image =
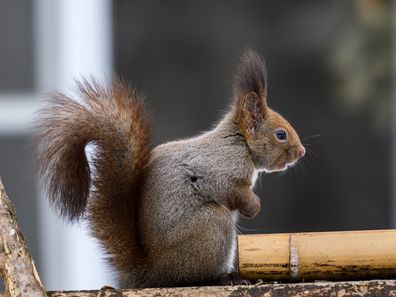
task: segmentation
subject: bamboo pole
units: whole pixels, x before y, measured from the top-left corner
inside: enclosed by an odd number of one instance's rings
[[[6,195],[3,185],[0,178],[0,272],[5,284],[7,297],[43,297],[47,296],[39,277],[32,259],[28,250],[25,245],[23,237],[19,229],[17,222],[14,208],[11,202]]]
[[[238,236],[239,269],[241,277],[253,280],[259,279],[268,280],[293,281],[310,280],[344,280],[359,279],[396,278],[396,230],[374,230],[369,231],[324,232],[312,233],[253,235],[244,235]]]

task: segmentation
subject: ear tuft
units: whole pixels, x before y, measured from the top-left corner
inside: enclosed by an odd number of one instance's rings
[[[244,96],[250,92],[256,93],[260,99],[264,101],[263,103],[265,103],[267,95],[267,73],[266,66],[264,60],[261,56],[251,49],[246,49],[243,53],[235,75],[233,92],[234,98],[239,98]]]
[[[257,53],[249,49],[246,50],[242,56],[240,64],[238,65],[234,83],[234,98],[236,106],[236,112],[235,116],[236,122],[244,135],[249,139],[254,138],[263,122],[267,111],[266,96],[267,98],[267,90],[266,69],[264,61]]]

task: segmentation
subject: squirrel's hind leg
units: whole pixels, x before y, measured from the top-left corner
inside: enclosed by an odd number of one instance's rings
[[[161,240],[156,238],[157,245],[156,248],[160,245],[160,250],[152,251],[151,261],[150,278],[152,280],[150,286],[177,286],[204,284],[214,284],[214,281],[224,274],[228,274],[233,271],[234,251],[236,240],[236,236],[235,223],[231,213],[227,208],[214,202],[207,202],[192,212],[188,212],[182,216],[178,220]]]

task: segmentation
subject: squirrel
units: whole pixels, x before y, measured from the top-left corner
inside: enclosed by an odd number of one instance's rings
[[[77,80],[78,101],[60,92],[53,93],[47,100],[46,105],[39,110],[34,124],[35,134],[34,139],[37,155],[38,173],[47,190],[49,199],[62,216],[70,220],[87,219],[93,236],[106,248],[108,262],[115,268],[121,287],[154,287],[194,285],[220,279],[237,283],[238,276],[234,270],[236,238],[236,224],[240,215],[246,218],[252,218],[261,210],[260,198],[252,190],[259,171],[282,171],[294,164],[305,154],[305,149],[293,127],[279,114],[267,106],[267,72],[264,58],[249,48],[242,55],[236,70],[233,86],[233,100],[231,108],[213,130],[192,138],[168,142],[152,148],[150,140],[151,127],[150,118],[145,106],[144,98],[131,87],[118,78],[101,86],[94,78]],[[88,144],[96,144],[96,150],[90,163],[87,159],[85,149]]]

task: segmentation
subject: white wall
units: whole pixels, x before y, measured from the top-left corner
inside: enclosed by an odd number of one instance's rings
[[[37,92],[36,97],[43,98],[43,93],[56,89],[65,92],[73,88],[73,79],[91,74],[100,80],[112,74],[112,39],[111,0],[59,0],[55,1],[47,0],[37,0],[35,8],[35,14],[36,24],[35,39],[37,43],[37,61],[38,71]],[[97,289],[105,285],[115,286],[110,269],[105,265],[102,254],[94,240],[88,236],[87,231],[83,224],[66,224],[52,211],[43,196],[40,200],[40,229],[41,257],[43,265],[40,273],[46,288],[50,290],[58,289]],[[32,108],[36,109],[37,101]]]

